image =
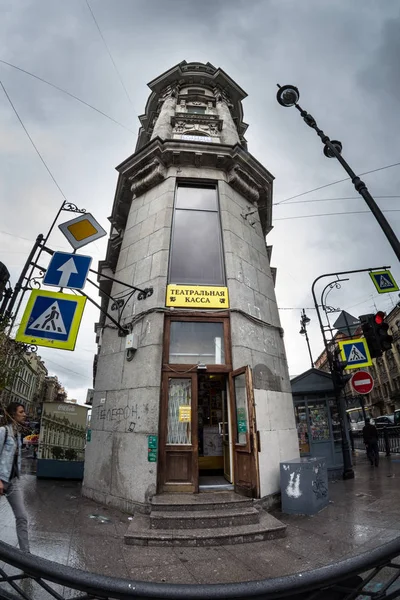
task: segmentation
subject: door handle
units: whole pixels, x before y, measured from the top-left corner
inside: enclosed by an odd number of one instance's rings
[[[223,436],[223,427],[224,423],[223,422],[219,422],[218,425],[218,432],[220,436]]]

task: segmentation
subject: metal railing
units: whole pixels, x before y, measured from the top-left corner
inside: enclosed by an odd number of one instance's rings
[[[8,600],[35,600],[49,598],[74,600],[107,599],[125,600],[135,598],[139,600],[202,600],[259,599],[268,600],[277,599],[290,600],[375,600],[400,598],[400,537],[388,543],[368,552],[315,570],[296,573],[282,577],[233,584],[211,584],[199,585],[154,583],[115,578],[83,571],[63,565],[29,554],[23,553],[13,546],[0,541],[0,558],[5,564],[0,566],[0,598]],[[10,574],[10,566],[21,570],[21,574]]]
[[[387,427],[377,427],[378,435],[378,441],[379,451],[385,453],[388,457],[393,453],[400,453],[400,426],[391,426]],[[352,431],[351,434],[352,447],[356,450],[365,450],[365,444],[364,444],[362,431]]]

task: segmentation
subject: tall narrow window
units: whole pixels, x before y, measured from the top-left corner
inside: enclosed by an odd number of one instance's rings
[[[175,202],[174,220],[170,256],[170,266],[169,279],[170,283],[183,284],[224,285],[225,283],[220,221],[219,216],[217,190],[215,184],[203,184],[199,185],[184,183],[178,183]]]

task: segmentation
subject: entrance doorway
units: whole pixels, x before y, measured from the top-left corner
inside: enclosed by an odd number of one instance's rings
[[[232,467],[232,446],[230,442],[230,414],[227,390],[227,378],[225,374],[198,374],[198,405],[197,411],[198,421],[198,455],[199,491],[228,490],[233,490]]]
[[[222,491],[234,485],[234,491],[240,494],[255,497],[259,497],[258,462],[258,452],[260,447],[256,430],[253,387],[250,367],[244,367],[224,374],[216,370],[209,372],[207,366],[207,372],[172,372],[165,370],[163,376],[160,422],[160,443],[158,471],[158,491],[163,492],[181,492],[194,493],[218,488]]]

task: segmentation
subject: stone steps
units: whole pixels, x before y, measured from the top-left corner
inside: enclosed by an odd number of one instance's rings
[[[220,493],[182,494],[167,494],[154,497],[151,503],[151,515],[137,514],[132,520],[124,537],[125,543],[129,545],[148,546],[204,546],[225,545],[268,540],[284,537],[286,533],[286,526],[270,514],[256,509],[251,499],[241,497],[231,492],[218,492]]]
[[[227,510],[242,508],[245,506],[253,506],[253,499],[241,496],[233,492],[205,492],[197,494],[162,494],[153,497],[151,501],[151,509],[152,513],[158,511],[173,511],[186,512],[184,511]]]
[[[174,529],[199,529],[219,527],[235,527],[233,526],[256,524],[259,520],[259,512],[255,507],[246,507],[244,508],[231,508],[228,510],[196,510],[179,512],[175,510],[173,511],[160,511],[152,512],[150,516],[150,529],[164,529],[169,530]]]

